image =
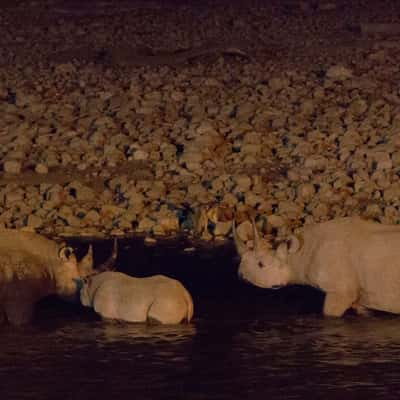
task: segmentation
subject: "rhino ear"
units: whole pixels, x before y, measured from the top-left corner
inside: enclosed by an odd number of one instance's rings
[[[302,238],[294,235],[292,235],[289,239],[289,253],[294,253],[300,250],[303,244],[302,242]]]
[[[58,254],[59,258],[63,261],[68,261],[72,258],[75,257],[73,248],[68,246],[64,246],[62,247],[61,247]]]
[[[284,261],[287,259],[288,251],[288,247],[286,243],[281,243],[278,247],[276,251],[276,255],[280,260]]]

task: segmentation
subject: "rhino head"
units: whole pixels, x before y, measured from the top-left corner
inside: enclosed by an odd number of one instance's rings
[[[64,276],[60,281],[65,282],[74,282],[69,287],[58,291],[63,297],[70,297],[70,300],[75,300],[74,298],[82,287],[83,281],[89,277],[104,271],[115,269],[115,262],[117,258],[118,249],[117,248],[117,241],[115,238],[112,253],[106,261],[95,267],[94,264],[93,248],[90,244],[85,256],[78,262],[72,248],[65,246],[61,247],[59,254],[59,256],[62,261],[62,266],[61,270]]]
[[[285,243],[280,244],[276,250],[273,250],[271,245],[267,240],[260,238],[254,220],[252,221],[253,231],[253,248],[250,250],[237,234],[234,220],[232,227],[233,236],[236,248],[241,260],[238,272],[240,278],[256,286],[263,288],[272,288],[276,289],[289,284],[291,273],[288,263],[288,255],[299,250],[300,246],[300,242],[297,238],[293,236],[290,241],[290,247]]]

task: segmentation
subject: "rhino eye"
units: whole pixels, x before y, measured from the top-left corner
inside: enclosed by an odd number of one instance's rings
[[[260,268],[264,268],[265,266],[262,261],[258,261],[258,267]]]

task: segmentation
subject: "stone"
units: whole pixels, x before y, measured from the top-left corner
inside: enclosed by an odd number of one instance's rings
[[[352,70],[342,65],[332,65],[326,72],[326,76],[331,79],[335,81],[343,81],[352,78],[353,74]]]
[[[3,168],[4,172],[12,174],[21,174],[22,164],[20,161],[14,160],[8,160],[3,163]]]
[[[39,174],[46,174],[48,173],[48,169],[47,165],[43,164],[44,163],[40,163],[35,166],[35,172]]]

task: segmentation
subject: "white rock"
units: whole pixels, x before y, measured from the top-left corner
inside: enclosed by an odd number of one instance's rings
[[[39,174],[47,174],[48,172],[48,167],[44,164],[40,163],[35,166],[35,172]]]
[[[215,225],[214,234],[216,236],[226,236],[228,235],[230,231],[232,226],[232,222],[230,221],[222,222],[218,221]]]
[[[149,157],[149,156],[148,152],[138,149],[140,150],[136,150],[133,155],[133,159],[137,161],[143,161],[148,159]]]
[[[331,79],[337,81],[343,81],[352,77],[353,75],[352,70],[342,65],[334,65],[329,68],[326,73],[326,76]]]
[[[7,173],[14,174],[18,174],[21,172],[22,166],[21,162],[16,160],[7,160],[9,161],[5,161],[3,165],[3,170]]]
[[[300,184],[297,188],[297,196],[300,200],[308,202],[309,201],[313,198],[316,192],[316,190],[313,184],[309,183],[302,183],[304,184]]]
[[[33,215],[29,215],[27,221],[27,226],[32,228],[35,229],[41,227],[43,224],[43,222],[42,218],[36,215],[32,214]]]
[[[269,225],[275,228],[281,228],[285,226],[286,224],[286,220],[282,216],[274,214],[267,216],[267,225]]]

